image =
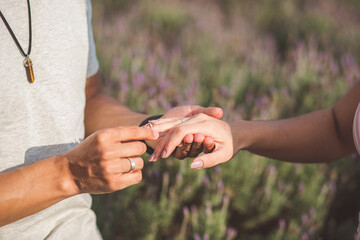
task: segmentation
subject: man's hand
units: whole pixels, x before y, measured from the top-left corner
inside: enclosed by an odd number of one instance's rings
[[[179,159],[183,159],[187,157],[194,157],[198,156],[202,152],[208,153],[212,152],[215,146],[214,141],[211,137],[205,137],[203,134],[199,133],[197,134],[188,134],[183,140],[177,148],[173,151],[172,155]],[[179,123],[183,122],[180,119],[183,117],[190,117],[200,113],[219,119],[223,116],[223,112],[221,108],[213,107],[206,107],[188,105],[185,106],[176,107],[170,110],[159,119],[174,118],[179,118]],[[160,156],[154,154],[149,157],[149,161],[156,161]],[[147,144],[153,148],[157,147],[155,142],[147,142]],[[156,120],[152,122],[156,123]]]
[[[146,150],[146,145],[138,140],[155,140],[159,137],[158,133],[149,129],[137,127],[119,127],[117,128],[111,128],[98,131],[88,137],[74,149],[64,155],[68,162],[69,174],[73,184],[73,191],[76,193],[89,193],[98,194],[116,191],[141,182],[142,176],[143,160],[139,156],[143,154]],[[135,167],[134,171],[130,172],[131,167],[130,158],[135,162]]]

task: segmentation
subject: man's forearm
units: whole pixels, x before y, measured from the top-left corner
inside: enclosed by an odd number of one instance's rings
[[[144,120],[148,117],[148,115],[137,113],[131,110],[123,105],[118,101],[104,94],[99,93],[87,101],[85,111],[85,122],[86,136],[87,136],[100,129],[122,126],[137,126]]]
[[[129,125],[137,126],[144,120],[148,117],[148,115],[137,113],[131,110],[122,104],[117,100],[106,95],[102,93],[100,83],[100,78],[99,74],[95,74],[87,79],[85,92],[86,92],[85,123],[85,132],[86,136],[87,136],[100,129],[122,126],[131,126]]]
[[[56,156],[39,161],[33,164],[0,174],[0,227],[40,211],[66,198],[77,194],[76,187],[67,172],[66,160],[60,156]]]

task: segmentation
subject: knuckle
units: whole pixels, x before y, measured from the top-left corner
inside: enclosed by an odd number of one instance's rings
[[[106,159],[110,158],[111,152],[110,151],[106,149],[102,149],[100,152],[100,155],[101,159]]]
[[[110,166],[107,164],[103,164],[101,167],[103,174],[106,175],[110,174],[112,169],[111,166]]]
[[[203,113],[199,113],[197,116],[197,118],[201,119],[205,119],[207,115]]]
[[[135,127],[132,127],[128,128],[128,137],[133,138],[137,136],[138,134],[138,129]]]
[[[108,140],[109,131],[105,130],[101,131],[99,131],[96,136],[96,140],[98,144],[102,144],[106,143],[107,138]]]
[[[179,127],[178,127],[174,129],[174,134],[177,135],[182,135],[184,131],[183,128]]]

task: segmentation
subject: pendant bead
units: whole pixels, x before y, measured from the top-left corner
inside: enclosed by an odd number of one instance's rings
[[[24,61],[24,65],[26,72],[27,78],[29,83],[34,83],[34,74],[33,70],[32,63],[31,59],[28,56],[27,59],[26,57]]]

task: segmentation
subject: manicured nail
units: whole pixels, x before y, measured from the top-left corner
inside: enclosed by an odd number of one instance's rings
[[[164,149],[161,154],[161,157],[164,158],[165,158],[165,157],[167,153],[166,149]]]
[[[202,160],[199,159],[197,160],[191,164],[191,169],[201,169],[203,166],[204,165]]]
[[[156,152],[152,152],[154,153],[149,157],[149,161],[152,162],[154,162],[158,160],[159,156]]]
[[[151,162],[153,161],[155,157],[155,153],[154,153],[149,157],[148,161]]]
[[[151,129],[149,124],[147,124],[141,127],[146,128]]]

